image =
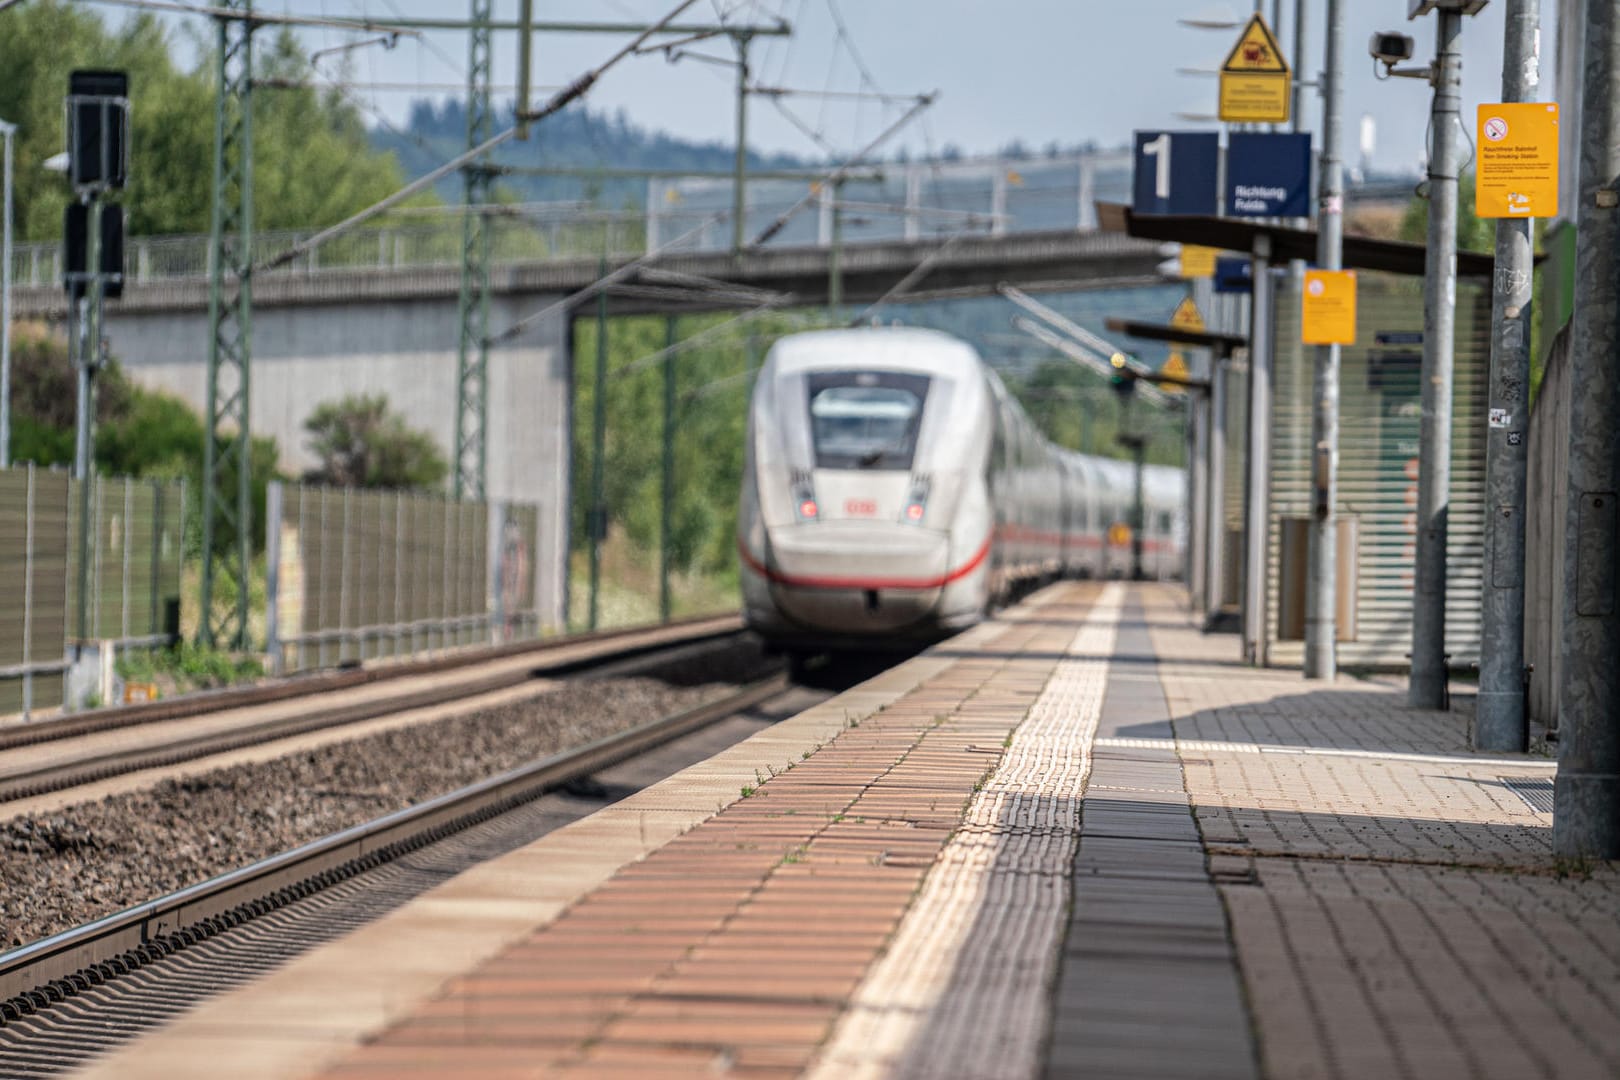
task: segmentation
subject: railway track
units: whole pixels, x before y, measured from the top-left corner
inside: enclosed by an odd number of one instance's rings
[[[466,866],[526,841],[521,816],[545,795],[786,694],[789,682],[777,674],[693,709],[651,721],[569,751],[549,757],[0,955],[0,1076],[38,1075],[67,1068],[229,986],[238,985],[313,946],[378,916]],[[156,963],[183,949],[187,955],[171,966]]]
[[[392,667],[349,671],[120,709],[102,710],[0,731],[0,803],[50,793],[133,772],[169,766],[269,742],[513,688],[542,677],[562,676],[624,663],[661,651],[700,644],[742,633],[741,619],[733,615],[684,621],[661,627],[611,631],[488,649]]]

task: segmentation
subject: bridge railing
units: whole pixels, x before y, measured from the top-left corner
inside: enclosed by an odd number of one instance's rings
[[[772,242],[779,245],[830,246],[837,232],[847,244],[949,236],[1095,227],[1093,204],[1097,199],[1128,200],[1129,159],[1122,151],[1104,151],[1079,155],[891,164],[845,183],[839,190],[798,180],[761,179],[749,183],[744,234],[753,238],[812,191],[813,203],[797,214]],[[513,204],[487,208],[496,265],[581,258],[623,259],[652,251],[719,251],[732,244],[732,197],[729,179],[650,180],[644,207],[608,211],[579,202]],[[461,266],[464,222],[461,206],[399,209],[378,225],[345,234],[273,271],[277,274],[312,274],[330,270],[455,268]],[[205,280],[209,274],[209,239],[206,235],[134,236],[126,242],[126,273],[130,282]],[[25,286],[50,286],[62,282],[61,244],[50,241],[14,245],[13,282]],[[255,256],[259,262],[291,249],[315,234],[312,230],[266,231],[255,236]]]

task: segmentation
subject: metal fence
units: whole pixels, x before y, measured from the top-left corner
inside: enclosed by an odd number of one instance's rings
[[[90,502],[93,527],[87,573],[88,593],[86,640],[112,643],[114,650],[169,644],[178,639],[184,551],[183,536],[187,494],[183,482],[99,477],[93,478]],[[68,574],[68,635],[77,637],[77,573]],[[69,481],[69,536],[76,539],[79,508],[78,481]],[[77,547],[70,548],[70,566],[77,566]]]
[[[0,574],[7,586],[0,595],[0,714],[24,714],[61,705],[63,699],[65,675],[70,540],[69,485],[66,473],[43,470],[28,466],[0,471]]]
[[[0,570],[7,587],[0,594],[0,715],[29,714],[63,705],[69,641],[78,638],[78,484],[66,472],[26,466],[0,471]],[[95,478],[90,494],[93,525],[84,575],[88,589],[85,639],[106,644],[111,650],[170,643],[178,634],[186,488],[181,483]]]
[[[430,496],[272,484],[268,498],[269,578],[267,637],[272,670],[295,671],[536,636],[540,630],[534,576],[539,510],[529,505],[458,502]]]

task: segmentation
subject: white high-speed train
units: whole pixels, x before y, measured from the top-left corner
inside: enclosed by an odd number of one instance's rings
[[[969,345],[943,333],[906,327],[818,331],[784,337],[772,348],[756,383],[750,412],[738,536],[746,622],[772,644],[792,654],[828,649],[861,649],[941,638],[972,624],[1023,585],[1059,576],[1126,576],[1130,568],[1130,544],[1109,542],[1110,527],[1131,520],[1134,469],[1127,463],[1067,452],[1046,441],[996,376]],[[1149,467],[1144,474],[1144,571],[1151,578],[1178,576],[1185,537],[1184,474],[1180,469]]]

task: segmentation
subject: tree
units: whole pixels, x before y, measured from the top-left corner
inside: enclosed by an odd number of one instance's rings
[[[169,30],[151,14],[139,14],[110,30],[96,13],[60,0],[35,0],[6,12],[0,40],[0,115],[20,126],[16,147],[16,218],[22,239],[45,240],[58,238],[68,191],[61,177],[44,172],[40,164],[65,145],[63,100],[71,70],[88,66],[128,70],[131,101],[131,178],[123,197],[130,235],[207,232],[210,216],[215,105],[212,42],[197,35],[199,66],[187,72],[174,63]],[[372,149],[358,111],[336,92],[262,86],[254,92],[255,196],[257,225],[263,229],[313,228],[331,224],[401,186],[402,173],[394,155]],[[264,30],[258,35],[256,77],[306,84],[312,73],[306,56],[289,30],[274,37]]]
[[[448,463],[430,434],[409,427],[399,415],[390,412],[386,395],[354,395],[319,405],[303,425],[311,436],[307,445],[322,463],[305,474],[306,481],[333,486],[425,491],[438,488],[448,475]]]
[[[1457,220],[1457,245],[1459,251],[1493,252],[1495,243],[1494,222],[1478,217],[1475,212],[1475,179],[1473,173],[1464,173],[1458,183]],[[1427,243],[1429,199],[1415,196],[1408,205],[1400,227],[1400,239],[1419,244]]]

